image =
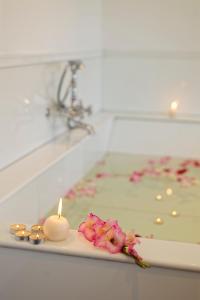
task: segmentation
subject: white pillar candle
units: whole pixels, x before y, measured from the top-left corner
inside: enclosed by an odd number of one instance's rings
[[[62,241],[66,239],[68,237],[69,233],[69,224],[68,220],[61,215],[62,213],[62,200],[61,198],[59,204],[58,209],[58,213],[57,215],[53,215],[46,219],[46,220],[44,224],[44,233],[48,240],[55,241]]]

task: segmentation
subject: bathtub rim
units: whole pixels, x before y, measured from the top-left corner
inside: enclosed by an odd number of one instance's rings
[[[131,263],[135,264],[133,259],[122,254],[111,254],[103,250],[95,248],[92,244],[85,240],[77,230],[70,230],[70,236],[66,241],[60,242],[54,242],[48,241],[41,245],[33,245],[28,242],[21,242],[15,241],[14,236],[8,233],[8,226],[4,226],[2,230],[1,230],[0,247],[47,253],[69,256],[82,257],[93,259],[104,260],[131,264]],[[137,249],[145,261],[149,263],[151,267],[155,267],[179,270],[181,271],[200,272],[200,256],[199,245],[176,242],[140,238],[141,242]],[[184,261],[183,259],[183,253],[186,253]],[[188,255],[188,251],[190,251],[190,255]]]
[[[32,174],[27,174],[27,178],[22,181],[21,183],[17,184],[9,190],[9,188],[5,188],[5,191],[1,194],[0,192],[0,205],[10,198],[36,179],[38,177],[49,170],[50,168],[54,166],[60,161],[65,158],[65,156],[69,154],[74,151],[85,143],[93,137],[84,130],[78,129],[69,133],[67,130],[49,142],[40,147],[32,152],[21,159],[8,166],[8,168],[4,168],[0,173],[0,179],[2,175],[3,180],[9,176],[5,173],[8,171],[11,175],[13,169],[19,164],[18,171],[19,175],[22,170],[20,164],[27,160],[28,164],[32,160],[34,155],[39,156],[41,151],[45,150],[46,152],[53,151],[57,144],[69,135],[72,140],[59,154],[55,153],[54,155],[55,157],[44,166],[42,166],[36,171]],[[97,112],[90,120],[90,124],[94,127],[96,131],[100,130],[103,122],[107,121],[113,123],[114,119],[114,115],[102,112]]]

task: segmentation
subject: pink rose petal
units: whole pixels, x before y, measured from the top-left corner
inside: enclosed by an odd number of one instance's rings
[[[161,165],[162,164],[167,164],[171,159],[171,157],[169,156],[165,156],[159,159],[161,160],[159,161]]]
[[[66,194],[65,197],[72,200],[76,198],[76,191],[74,189],[70,189]]]
[[[135,170],[129,178],[130,181],[133,182],[137,183],[140,182],[144,174],[143,172],[136,171]]]
[[[102,172],[103,173],[98,173],[96,174],[96,178],[100,179],[104,178],[111,177],[111,174],[110,173]]]

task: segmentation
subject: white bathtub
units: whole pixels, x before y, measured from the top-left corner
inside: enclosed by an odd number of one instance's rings
[[[0,264],[3,271],[0,284],[0,299],[4,300],[17,299],[55,299],[56,297],[73,300],[86,299],[134,299],[138,300],[155,299],[200,299],[200,246],[196,245],[165,241],[142,239],[138,250],[145,260],[151,263],[152,267],[147,270],[142,270],[135,265],[132,260],[120,255],[111,255],[100,250],[95,249],[79,236],[76,231],[71,231],[68,241],[57,244],[50,242],[40,246],[32,246],[27,243],[14,242],[13,237],[9,235],[7,227],[9,223],[21,222],[33,224],[49,210],[66,190],[84,175],[107,150],[146,154],[168,154],[195,157],[200,153],[200,145],[197,141],[200,136],[198,122],[181,123],[174,120],[170,121],[164,117],[155,119],[151,117],[143,116],[136,118],[103,114],[98,116],[94,122],[97,133],[93,136],[86,136],[82,131],[74,132],[69,139],[64,136],[47,145],[13,166],[1,175],[4,182],[4,187],[1,192],[1,201],[0,216],[1,220],[0,245]],[[11,177],[14,171],[18,179],[11,183],[7,179]]]

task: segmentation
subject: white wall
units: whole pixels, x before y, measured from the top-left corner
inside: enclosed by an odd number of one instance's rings
[[[103,0],[104,26],[104,45],[106,49],[115,49],[120,50],[129,49],[135,50],[184,51],[196,51],[200,50],[200,38],[199,34],[200,20],[200,4],[198,0],[170,0],[166,1],[154,0],[149,1],[147,0],[121,0],[117,1],[113,0]]]
[[[150,1],[146,0],[121,0],[117,1],[111,0],[103,0],[103,38],[105,54],[104,69],[104,105],[105,109],[114,110],[124,110],[161,111],[165,112],[168,108],[170,102],[174,99],[178,99],[180,103],[180,112],[185,112],[196,113],[200,112],[199,89],[200,67],[200,37],[199,33],[200,23],[200,2],[197,0],[172,0],[166,1],[154,0]]]
[[[54,118],[47,119],[45,115],[47,106],[56,99],[56,93],[59,79],[66,60],[70,58],[83,58],[86,66],[85,70],[79,74],[79,94],[86,105],[91,104],[96,112],[101,108],[101,70],[102,66],[101,59],[101,0],[47,0],[43,1],[25,0],[16,1],[10,0],[0,0],[0,91],[0,169],[6,166],[52,138],[59,133],[66,129],[65,122]]]
[[[33,53],[38,52],[58,52],[88,50],[97,49],[101,48],[101,0],[45,0],[41,1],[37,0],[21,0],[17,1],[9,0],[1,0],[2,12],[1,25],[4,33],[1,37],[1,43],[3,40],[4,50],[7,53],[29,52]]]
[[[119,118],[114,124],[109,146],[109,151],[116,152],[145,155],[148,157],[152,155],[163,156],[169,155],[173,157],[191,157],[195,158],[199,157],[200,149],[200,142],[199,144],[200,137],[199,124],[195,123],[188,123],[178,122],[171,120],[158,120],[156,121],[149,118],[149,120],[139,119],[141,120],[127,119]]]

